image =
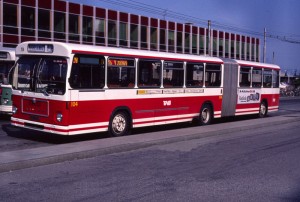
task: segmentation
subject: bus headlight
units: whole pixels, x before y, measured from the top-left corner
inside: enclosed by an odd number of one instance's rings
[[[60,113],[59,112],[56,116],[57,121],[60,122],[62,121],[63,117],[64,116]]]
[[[8,99],[4,99],[4,104],[6,105],[7,104],[9,100]]]
[[[17,107],[13,106],[12,109],[12,113],[15,114],[17,113],[18,109]]]

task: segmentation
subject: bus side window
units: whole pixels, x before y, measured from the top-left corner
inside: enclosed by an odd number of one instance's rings
[[[263,87],[266,88],[271,88],[272,86],[272,70],[264,70],[263,73]]]
[[[70,86],[73,88],[85,88],[89,89],[102,88],[104,87],[105,72],[104,65],[104,61],[105,61],[103,56],[78,55],[74,55],[73,63],[71,73],[69,80]]]
[[[240,77],[239,86],[242,87],[250,87],[251,81],[251,67],[241,67],[240,70],[240,75],[239,79]]]
[[[107,83],[109,88],[134,88],[135,84],[135,59],[109,57],[108,62],[107,76],[108,78]]]
[[[203,85],[204,66],[204,64],[202,63],[187,63],[186,76],[187,87],[202,87]]]
[[[212,64],[208,64],[206,65],[205,80],[205,86],[210,87],[220,87],[221,83],[221,67],[220,65]]]
[[[138,63],[138,87],[160,87],[161,83],[161,63],[160,61],[146,60],[142,60],[140,59]]]
[[[174,62],[166,61],[164,62],[163,75],[163,83],[164,87],[183,87],[184,75],[183,63],[181,62]]]
[[[253,68],[252,73],[252,87],[255,87],[260,88],[262,85],[262,70],[257,68]]]

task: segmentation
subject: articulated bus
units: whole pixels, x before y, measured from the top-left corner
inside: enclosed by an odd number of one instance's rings
[[[6,48],[0,47],[0,114],[12,114],[12,103],[11,96],[12,92],[11,87],[8,82],[8,77],[9,71],[14,64],[15,60],[15,49],[10,48]]]
[[[56,134],[69,135],[103,131],[108,131],[113,136],[120,136],[128,134],[132,128],[193,121],[202,125],[207,125],[215,118],[249,114],[256,114],[263,118],[269,112],[277,111],[279,106],[279,67],[275,65],[202,56],[135,50],[119,48],[102,47],[54,42],[26,42],[18,45],[16,49],[17,61],[12,74],[13,102],[13,108],[12,125]]]

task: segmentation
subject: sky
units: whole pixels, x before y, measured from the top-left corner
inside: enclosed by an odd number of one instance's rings
[[[296,72],[300,75],[300,11],[299,13],[300,4],[300,0],[210,0],[88,0],[67,0],[70,2],[78,3],[116,10],[130,13],[163,19],[179,22],[185,22],[179,19],[170,18],[170,14],[174,12],[194,17],[200,20],[203,24],[193,24],[202,27],[206,27],[208,19],[212,21],[211,28],[223,31],[230,31],[225,28],[216,27],[218,24],[226,27],[231,26],[239,29],[239,31],[231,30],[232,32],[260,38],[261,62],[262,60],[264,39],[263,37],[264,27],[267,31],[266,46],[266,63],[274,63],[278,65],[285,71],[292,75]],[[154,8],[156,10],[161,9],[165,11],[165,17],[163,13],[157,14],[150,12],[146,12],[136,8],[134,9],[119,4],[124,4],[128,5],[128,2]],[[261,35],[252,35],[248,33],[258,33]],[[287,40],[292,42],[287,42]]]

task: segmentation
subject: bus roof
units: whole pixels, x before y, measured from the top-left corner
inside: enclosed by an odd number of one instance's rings
[[[274,64],[262,63],[247,61],[239,60],[235,60],[239,65],[248,66],[256,67],[267,68],[276,69],[280,69],[280,67],[279,66]]]
[[[16,49],[16,56],[24,55],[39,54],[46,55],[50,55],[63,56],[70,57],[71,54],[81,53],[82,54],[97,54],[120,57],[135,57],[151,59],[152,58],[156,58],[166,60],[180,60],[193,61],[210,62],[222,64],[224,63],[221,59],[214,57],[202,56],[196,55],[180,54],[161,52],[155,51],[151,51],[135,49],[119,48],[99,46],[86,45],[66,43],[59,42],[39,41],[27,41],[29,42],[24,42],[18,45]],[[47,45],[47,48],[42,46]],[[52,51],[50,46],[54,49]],[[29,45],[31,47],[28,49]],[[50,49],[46,51],[45,49]]]
[[[193,62],[210,62],[214,63],[223,64],[224,62],[222,58],[206,56],[201,55],[183,54],[169,53],[163,52],[134,49],[121,48],[87,45],[67,43],[58,42],[42,41],[27,41],[29,42],[24,42],[18,45],[16,49],[16,54],[19,58],[20,55],[31,55],[31,54],[59,56],[71,57],[72,54],[85,54],[104,55],[120,57],[134,57],[151,59],[174,60],[182,61],[183,60]],[[263,63],[232,59],[229,59],[239,65],[267,68],[276,69],[281,69],[278,65]]]
[[[14,61],[16,57],[15,56],[15,48],[12,48],[0,47],[0,60],[5,60]]]

